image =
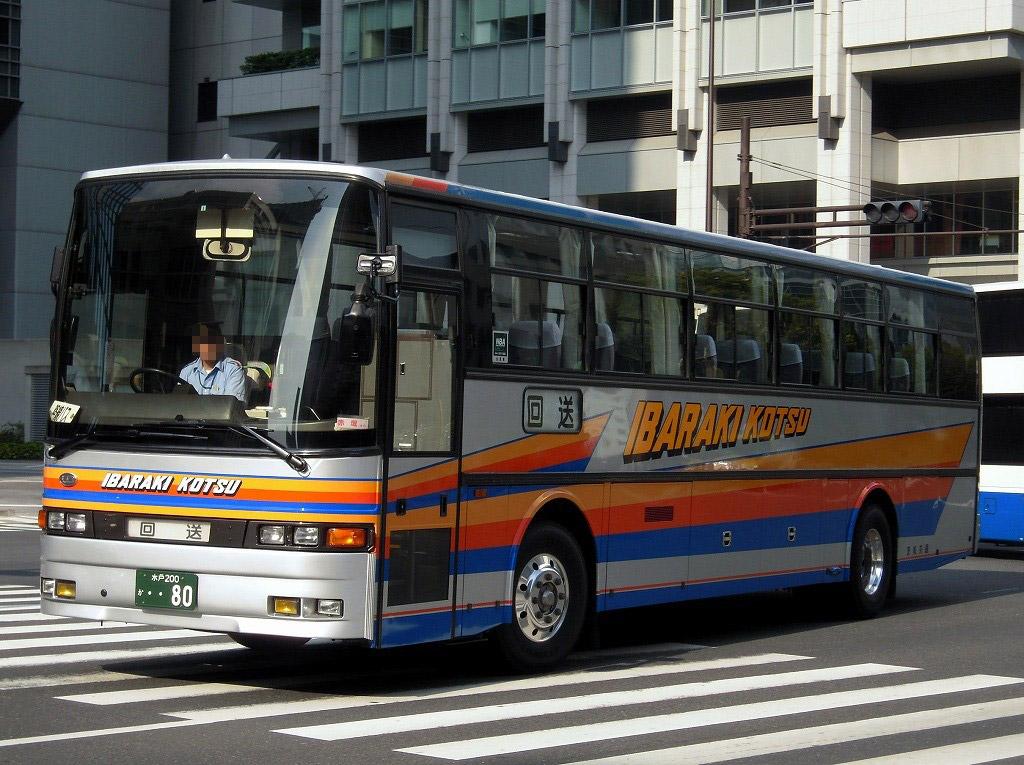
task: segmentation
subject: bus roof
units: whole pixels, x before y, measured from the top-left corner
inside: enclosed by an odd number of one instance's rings
[[[112,179],[127,176],[202,173],[278,173],[311,174],[364,179],[379,187],[457,199],[482,206],[507,209],[555,219],[572,224],[601,227],[631,234],[672,241],[685,246],[710,249],[734,255],[745,255],[816,268],[824,267],[837,272],[885,282],[970,296],[974,291],[971,286],[874,265],[836,259],[770,244],[705,232],[503,192],[490,190],[427,177],[370,167],[311,161],[252,159],[224,159],[159,163],[91,171],[83,174],[81,181]],[[982,290],[998,288],[996,284],[976,287]]]

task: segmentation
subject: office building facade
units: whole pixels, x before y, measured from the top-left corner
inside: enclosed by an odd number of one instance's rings
[[[761,234],[773,241],[830,255],[972,283],[1018,279],[1022,142],[1021,63],[1024,56],[1024,6],[1012,0],[715,0],[713,21],[710,0],[179,0],[131,4],[159,9],[167,23],[150,28],[166,49],[166,158],[267,157],[314,159],[379,166],[704,229],[709,203],[714,231],[736,233],[738,225],[740,123],[751,117],[752,202],[757,210],[862,205],[873,199],[925,199],[932,205],[928,223],[792,229]],[[790,211],[757,217],[759,223],[807,222],[816,214]],[[5,98],[3,7],[0,1],[0,110]],[[821,222],[861,219],[858,210],[816,215]],[[15,291],[47,289],[17,277]],[[124,159],[163,159],[146,149]]]

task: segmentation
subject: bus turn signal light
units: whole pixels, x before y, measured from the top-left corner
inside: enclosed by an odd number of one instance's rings
[[[327,543],[328,547],[337,548],[363,548],[367,546],[367,531],[365,528],[351,527],[344,527],[342,528],[329,528],[327,536]]]
[[[47,511],[44,509],[39,509],[37,517],[37,524],[40,529],[45,529],[47,525]]]
[[[273,610],[275,614],[287,616],[298,616],[300,607],[300,599],[296,598],[289,598],[273,597]]]

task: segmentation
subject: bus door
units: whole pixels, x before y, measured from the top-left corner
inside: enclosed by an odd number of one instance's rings
[[[415,269],[405,268],[397,312],[391,444],[387,460],[387,501],[385,505],[380,645],[390,647],[453,637],[453,606],[459,502],[459,431],[457,334],[461,284],[458,271]],[[455,213],[392,203],[393,241],[402,246],[406,265],[427,262],[433,249],[455,253]]]

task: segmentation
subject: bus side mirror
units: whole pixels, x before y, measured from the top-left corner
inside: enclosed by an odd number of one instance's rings
[[[341,320],[339,339],[342,362],[357,364],[364,366],[368,365],[373,361],[374,348],[373,313],[368,304],[370,299],[369,288],[366,284],[359,284],[353,296],[353,303]]]
[[[372,286],[371,295],[375,297],[381,297],[392,302],[397,301],[398,286],[401,281],[402,259],[402,249],[400,245],[394,244],[386,246],[384,253],[365,253],[358,256],[356,267],[358,273],[367,276]],[[382,277],[384,284],[384,293],[378,291],[378,282]]]

